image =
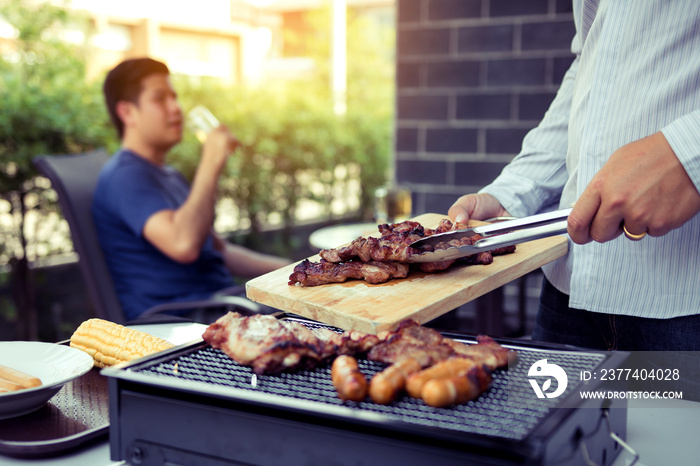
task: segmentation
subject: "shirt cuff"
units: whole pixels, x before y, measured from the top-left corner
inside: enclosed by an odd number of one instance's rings
[[[687,173],[696,188],[700,193],[700,110],[696,110],[676,120],[661,130],[663,134]]]
[[[524,217],[538,211],[540,207],[540,200],[532,194],[536,191],[535,183],[528,179],[523,177],[516,177],[503,173],[493,182],[479,191],[481,193],[488,193],[495,197],[503,207],[511,216],[518,217]],[[516,186],[519,187],[517,191],[512,188]]]

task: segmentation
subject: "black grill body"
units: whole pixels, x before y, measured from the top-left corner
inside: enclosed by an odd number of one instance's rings
[[[110,420],[111,459],[142,465],[187,464],[225,465],[238,464],[273,465],[447,464],[512,465],[585,465],[587,458],[601,465],[611,464],[619,451],[603,414],[606,410],[612,431],[626,439],[627,400],[578,400],[579,372],[618,367],[626,358],[626,353],[580,352],[567,347],[531,344],[527,342],[499,340],[502,345],[518,350],[519,362],[514,368],[496,372],[490,389],[476,400],[451,408],[434,408],[407,396],[387,406],[366,402],[342,402],[331,384],[330,365],[286,374],[255,376],[250,368],[238,365],[222,352],[201,341],[183,345],[133,363],[101,371],[109,378]],[[538,400],[527,380],[528,368],[543,357],[565,369],[570,382],[565,394],[556,399]],[[359,366],[368,379],[386,365],[362,359]],[[472,344],[475,339],[461,335],[448,336]],[[595,390],[595,383],[588,382],[585,389]],[[324,325],[299,319],[308,326]]]

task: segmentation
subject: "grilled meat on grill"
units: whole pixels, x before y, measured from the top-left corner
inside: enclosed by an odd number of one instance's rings
[[[464,224],[454,223],[447,219],[443,219],[436,229],[427,229],[417,222],[413,221],[379,225],[380,237],[359,237],[346,246],[323,250],[319,253],[321,262],[312,262],[307,259],[298,264],[289,278],[289,285],[316,286],[324,284],[344,282],[348,279],[363,279],[371,284],[383,283],[393,278],[405,278],[409,271],[408,261],[412,255],[424,252],[409,246],[414,242],[424,237],[468,227]],[[515,251],[515,245],[490,252],[482,252],[462,259],[413,264],[412,266],[425,273],[433,273],[448,269],[455,263],[466,265],[481,264],[490,264],[493,260],[493,254],[503,254]],[[441,249],[469,244],[473,244],[482,237],[478,235],[439,243],[432,249]]]
[[[354,357],[346,355],[341,355],[336,358],[332,364],[331,373],[332,382],[340,398],[344,400],[363,401],[367,393],[367,381],[364,375],[360,372],[357,361]]]
[[[417,360],[423,368],[447,358],[454,353],[452,347],[444,343],[444,337],[436,330],[422,326],[411,319],[401,321],[395,331],[382,333],[378,335],[382,341],[369,350],[367,357],[371,360],[392,364],[404,358],[412,358]]]
[[[486,365],[489,370],[493,370],[506,366],[515,353],[503,347],[490,337],[483,335],[477,336],[477,345],[468,345],[444,336],[436,330],[422,326],[414,320],[408,319],[399,323],[398,327],[392,332],[380,333],[378,336],[380,341],[370,349],[367,355],[368,359],[391,364],[408,357],[417,359],[424,368],[451,357],[470,358]]]
[[[353,354],[365,352],[379,341],[377,337],[356,332],[347,332],[339,334],[327,329],[311,329],[298,322],[281,320],[269,315],[243,316],[239,313],[229,312],[208,327],[203,335],[203,339],[213,347],[221,350],[238,363],[252,367],[255,374],[276,373],[304,368],[311,368],[324,361],[339,354]]]
[[[450,387],[459,387],[464,393],[449,403],[458,402],[463,398],[469,398],[477,391],[482,392],[487,388],[480,388],[491,377],[481,373],[489,374],[494,370],[504,367],[516,357],[516,353],[501,346],[491,338],[486,336],[478,336],[476,345],[467,345],[444,336],[435,330],[421,326],[413,320],[402,321],[395,331],[379,335],[380,341],[367,354],[368,359],[391,364],[388,368],[376,375],[370,382],[370,395],[375,392],[380,394],[376,402],[387,404],[410,383],[415,388],[408,393],[415,397],[422,397],[422,390],[428,381],[452,377],[469,377],[468,382],[460,381],[442,382],[430,391],[431,401],[436,397],[441,400],[448,399],[441,395]]]
[[[418,360],[412,357],[405,357],[392,364],[387,368],[372,377],[369,388],[369,394],[372,400],[378,404],[387,404],[393,401],[401,391],[405,388],[407,378],[412,374],[421,370],[422,366]]]
[[[475,359],[491,371],[504,367],[511,363],[515,362],[517,356],[516,352],[506,349],[490,337],[485,335],[478,335],[477,340],[478,344],[474,345],[469,345],[450,339],[446,338],[445,341],[454,350],[456,357]]]
[[[502,347],[490,337],[478,336],[478,344],[466,345],[446,337],[435,330],[424,327],[410,319],[401,322],[394,331],[383,332],[378,335],[369,335],[354,331],[338,333],[326,328],[312,329],[298,322],[281,320],[269,315],[244,316],[231,311],[206,328],[202,338],[213,347],[221,350],[238,363],[252,367],[255,374],[274,373],[299,369],[310,369],[335,357],[367,354],[368,359],[388,363],[389,367],[372,378],[369,392],[375,403],[388,404],[410,384],[417,388],[410,394],[423,397],[427,403],[435,406],[462,402],[477,396],[488,388],[491,372],[506,365],[515,353]],[[360,372],[355,359],[343,357],[333,365],[333,383],[342,399],[361,401],[367,389],[366,381]],[[422,390],[433,380],[439,381],[432,385],[426,399]]]
[[[492,379],[490,372],[486,370],[483,366],[474,366],[466,372],[451,376],[429,380],[422,389],[420,396],[429,406],[441,408],[454,404],[460,404],[475,399],[488,389]]]

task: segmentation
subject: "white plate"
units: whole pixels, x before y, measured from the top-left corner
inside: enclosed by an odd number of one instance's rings
[[[140,331],[165,340],[175,345],[178,345],[190,342],[201,337],[204,332],[209,326],[197,323],[183,322],[184,323],[160,324],[150,324],[130,325],[129,328]]]
[[[93,366],[93,358],[83,351],[68,346],[51,343],[37,342],[11,341],[9,342],[0,342],[0,364],[23,372],[38,378],[42,381],[42,386],[12,392],[0,393],[0,419],[15,417],[31,412],[40,408],[47,402],[68,382],[88,372]]]

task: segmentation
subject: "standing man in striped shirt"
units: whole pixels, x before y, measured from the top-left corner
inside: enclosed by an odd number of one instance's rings
[[[533,339],[607,350],[700,350],[700,144],[700,6],[695,0],[622,2],[610,0],[574,0],[575,37],[571,43],[575,58],[542,122],[524,138],[522,150],[492,183],[478,193],[461,196],[449,210],[450,218],[460,221],[506,215],[523,216],[574,204],[567,229],[572,241],[568,255],[544,267],[545,281]]]

